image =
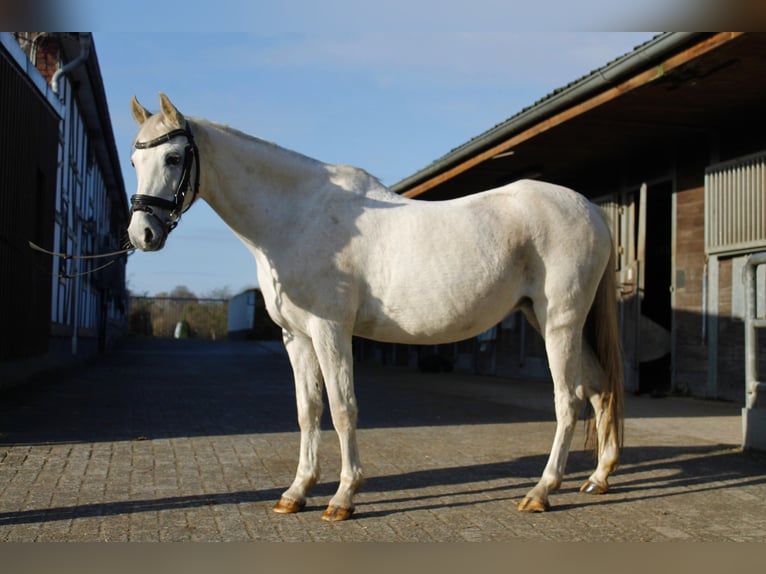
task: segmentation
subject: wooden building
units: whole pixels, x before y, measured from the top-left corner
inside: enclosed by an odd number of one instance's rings
[[[666,392],[744,401],[743,299],[742,268],[745,255],[766,249],[766,66],[766,33],[717,33],[662,33],[629,53],[558,90],[395,185],[393,189],[404,196],[426,200],[442,200],[470,194],[527,177],[572,187],[603,207],[609,216],[619,257],[616,270],[620,291],[620,318],[626,362],[626,387],[628,391]],[[439,349],[474,370],[506,376],[545,376],[547,371],[542,342],[520,315],[510,317],[482,339]],[[762,269],[758,287],[760,311],[763,315],[764,283]],[[390,357],[402,356],[402,350],[385,349]]]
[[[49,251],[74,255],[92,255],[118,250],[128,221],[128,207],[95,47],[90,33],[0,33],[0,222],[0,385],[23,379],[28,373],[105,350],[126,328],[125,255],[101,271],[93,271],[105,261],[57,258],[28,249],[27,240]]]

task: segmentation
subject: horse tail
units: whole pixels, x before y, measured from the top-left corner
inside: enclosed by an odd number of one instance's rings
[[[604,441],[614,437],[620,451],[623,446],[624,411],[623,402],[623,367],[619,328],[617,318],[617,303],[615,277],[615,257],[614,244],[610,241],[612,246],[608,262],[602,276],[591,308],[587,319],[585,332],[586,340],[591,346],[604,373],[605,379],[600,399],[603,422],[607,430],[603,437]],[[593,444],[597,456],[599,448],[596,417],[592,416],[586,430],[586,444]]]

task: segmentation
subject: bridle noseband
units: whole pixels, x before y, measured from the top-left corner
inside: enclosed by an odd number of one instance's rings
[[[187,142],[184,151],[183,167],[181,177],[174,193],[174,200],[170,201],[159,197],[141,194],[136,194],[131,197],[131,212],[142,211],[156,218],[167,229],[166,233],[170,233],[178,224],[182,214],[186,212],[195,201],[199,191],[199,179],[200,171],[199,152],[189,125],[187,121],[184,128],[176,129],[154,139],[143,142],[135,142],[134,147],[138,149],[146,149],[158,146],[168,142],[178,136],[186,136]],[[168,210],[171,220],[164,221],[154,213],[152,207]],[[192,199],[188,206],[184,207],[186,196],[191,183],[192,185]],[[194,179],[191,178],[192,164],[194,164]]]

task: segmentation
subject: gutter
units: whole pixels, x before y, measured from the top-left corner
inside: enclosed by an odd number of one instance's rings
[[[423,169],[393,185],[391,189],[395,192],[412,198],[441,183],[428,184],[430,180],[457,166],[489,148],[574,105],[607,89],[612,88],[621,81],[646,70],[654,62],[669,58],[678,50],[709,34],[699,32],[667,32],[656,37],[628,54],[605,66],[549,97],[512,117],[508,120],[482,134],[452,151]],[[660,64],[657,71],[660,76],[664,72]],[[444,180],[451,179],[444,174]],[[423,189],[413,189],[422,185]]]
[[[59,87],[59,83],[61,76],[70,72],[87,60],[90,54],[91,40],[90,34],[84,33],[80,33],[79,36],[81,50],[79,56],[64,66],[58,69],[54,74],[51,80],[51,87],[54,93],[60,98]]]

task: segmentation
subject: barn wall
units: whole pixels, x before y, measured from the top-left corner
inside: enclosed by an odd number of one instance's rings
[[[719,279],[718,283],[719,299],[717,361],[717,388],[719,397],[744,402],[744,327],[743,322],[732,317],[733,289],[733,258],[724,258],[719,261]]]
[[[706,334],[703,330],[705,319],[703,315],[703,282],[705,277],[704,226],[704,187],[694,187],[676,192],[676,250],[673,288],[675,296],[674,321],[675,333],[675,378],[674,385],[677,390],[699,396],[705,396],[707,383],[708,354]]]
[[[48,352],[51,297],[50,274],[50,257],[30,250],[26,243],[27,239],[49,249],[52,245],[56,175],[56,157],[58,130],[58,117],[14,63],[9,55],[0,46],[0,163],[0,268],[0,317],[2,321],[0,332],[0,361],[37,357]]]
[[[0,318],[3,328],[0,334],[0,387],[22,383],[35,374],[50,368],[66,365],[107,348],[125,332],[125,255],[106,269],[73,279],[60,275],[95,270],[95,261],[55,258],[30,251],[27,240],[52,251],[87,255],[117,250],[128,212],[122,181],[111,147],[109,117],[99,114],[98,99],[105,100],[103,92],[94,51],[89,58],[60,78],[58,96],[46,81],[64,62],[65,47],[71,44],[75,55],[81,37],[63,33],[0,32],[0,245]]]

